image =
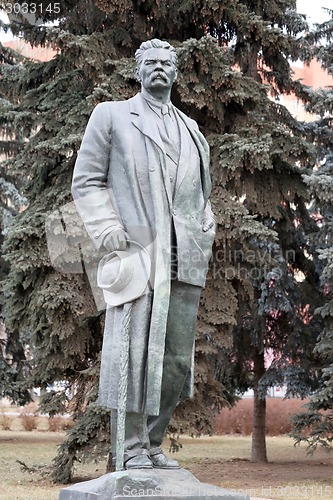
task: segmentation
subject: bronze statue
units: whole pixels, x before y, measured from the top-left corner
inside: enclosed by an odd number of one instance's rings
[[[209,202],[211,185],[209,171],[209,148],[196,123],[173,105],[170,101],[171,89],[177,75],[177,56],[174,48],[167,42],[154,39],[142,43],[136,54],[137,67],[136,74],[141,84],[141,91],[128,101],[100,103],[94,110],[87,126],[75,167],[72,190],[74,199],[87,230],[97,249],[108,252],[99,266],[98,277],[107,305],[100,377],[99,404],[111,408],[111,433],[113,457],[117,451],[117,463],[126,468],[178,468],[178,463],[166,457],[160,448],[169,421],[180,398],[191,397],[193,392],[193,369],[195,326],[201,290],[204,285],[215,232],[215,225]],[[126,407],[124,442],[116,435],[117,425],[119,434],[120,403]]]

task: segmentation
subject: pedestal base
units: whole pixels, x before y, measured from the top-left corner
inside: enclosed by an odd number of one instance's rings
[[[141,498],[139,500],[162,500],[169,498],[172,500],[212,500],[212,496],[216,500],[250,500],[247,495],[237,493],[236,491],[229,490],[201,482],[197,479],[188,471],[184,469],[151,469],[147,470],[141,469],[122,471],[106,474],[97,479],[92,480],[80,483],[64,488],[60,491],[59,500],[104,500]]]

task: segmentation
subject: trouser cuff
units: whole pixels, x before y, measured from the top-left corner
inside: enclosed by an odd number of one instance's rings
[[[136,456],[141,455],[147,455],[148,457],[149,453],[148,450],[142,449],[138,449],[140,450],[135,450],[125,451],[124,456],[124,463],[125,463],[130,459]],[[116,466],[116,456],[112,457],[112,465],[115,466]]]
[[[149,455],[152,456],[163,453],[162,449],[159,447],[154,447],[156,448],[151,448],[149,451]]]
[[[136,456],[141,455],[149,455],[149,451],[147,449],[143,449],[139,448],[141,449],[125,450],[124,457],[124,463],[125,463],[130,459]]]

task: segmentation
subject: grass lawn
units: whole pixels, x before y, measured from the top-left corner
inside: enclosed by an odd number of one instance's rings
[[[37,472],[32,474],[22,471],[17,459],[25,463],[29,466],[35,465],[50,464],[57,451],[57,445],[63,441],[64,434],[39,431],[35,431],[29,432],[12,430],[14,431],[0,431],[0,500],[7,500],[21,499],[30,500],[50,500],[57,499],[59,494],[59,485],[52,485],[49,481],[42,478]]]
[[[333,456],[320,449],[313,457],[306,455],[306,449],[304,445],[295,447],[291,438],[285,436],[267,437],[267,446],[269,463],[265,464],[250,463],[251,449],[251,436],[216,436],[211,438],[202,438],[193,440],[189,438],[181,438],[185,446],[178,455],[183,467],[188,469],[201,481],[236,490],[245,491],[250,497],[262,497],[274,499],[297,500],[305,499],[322,500],[333,500],[333,481],[332,476]]]
[[[269,464],[256,464],[250,462],[251,438],[247,436],[216,436],[209,438],[193,439],[185,436],[181,439],[183,449],[173,457],[179,460],[181,466],[191,471],[200,481],[224,487],[245,491],[252,497],[263,497],[275,499],[296,500],[305,499],[328,500],[333,498],[333,487],[332,474],[333,456],[320,450],[312,457],[306,455],[304,446],[295,448],[291,439],[287,437],[269,437],[267,440]],[[57,500],[61,486],[52,484],[37,471],[32,473],[23,472],[16,460],[20,460],[30,467],[45,464],[50,464],[57,451],[57,445],[61,443],[65,433],[56,433],[43,430],[28,432],[17,430],[15,425],[11,431],[0,431],[0,500]],[[98,464],[78,464],[75,473],[75,481],[91,479],[103,475],[105,467],[105,459]],[[163,448],[167,449],[167,442]]]

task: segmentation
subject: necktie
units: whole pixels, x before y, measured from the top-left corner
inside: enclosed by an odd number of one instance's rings
[[[178,129],[177,124],[172,118],[170,112],[170,108],[168,104],[162,104],[161,110],[162,114],[163,121],[167,136],[168,136],[169,140],[173,143],[176,148],[178,144]]]

